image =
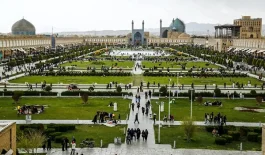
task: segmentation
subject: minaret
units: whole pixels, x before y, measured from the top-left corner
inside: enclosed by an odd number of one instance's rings
[[[142,30],[144,30],[144,19],[142,22]]]
[[[134,21],[132,19],[132,30],[134,30]]]
[[[160,38],[162,38],[162,19],[160,19]]]

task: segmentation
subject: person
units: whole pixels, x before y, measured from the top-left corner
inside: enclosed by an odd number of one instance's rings
[[[145,132],[146,131],[142,130],[142,134],[143,142],[145,139]]]
[[[138,124],[139,124],[138,115],[138,113],[136,113],[135,118],[134,124],[137,120]]]
[[[65,145],[66,151],[67,151],[70,144],[69,143],[69,139],[67,138],[65,138]]]
[[[141,132],[139,128],[137,128],[137,141],[140,137]]]
[[[167,117],[168,116],[164,115],[163,121],[167,122]]]
[[[139,111],[140,105],[139,101],[137,104],[138,111]]]
[[[145,139],[147,142],[148,134],[148,130],[146,128],[145,133]]]
[[[51,150],[51,137],[49,137],[47,141],[47,150]]]
[[[74,141],[76,144],[76,140],[74,136],[72,138],[72,143]]]
[[[134,105],[136,104],[132,103],[131,105],[132,107],[132,111],[134,111]]]
[[[145,109],[146,108],[142,107],[142,113],[144,116]]]
[[[223,118],[223,124],[226,125],[226,121],[227,119],[226,114]]]
[[[46,141],[44,141],[42,147],[44,151],[46,148]]]
[[[65,151],[65,138],[63,138],[61,143],[62,147],[62,151]]]
[[[72,147],[70,155],[74,155],[75,153],[76,144],[73,140],[71,144],[72,146]]]
[[[212,134],[215,138],[218,134],[218,131],[214,128],[212,132]]]
[[[96,114],[93,119],[92,122],[95,124],[97,121],[97,116],[99,115]]]
[[[122,123],[121,122],[121,118],[119,113],[118,118],[118,122]]]
[[[155,125],[156,117],[156,113],[153,114],[154,125]]]

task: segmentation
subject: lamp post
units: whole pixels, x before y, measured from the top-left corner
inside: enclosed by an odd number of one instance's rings
[[[158,143],[160,143],[160,119],[161,107],[161,103],[156,102],[157,105],[158,103],[159,109],[159,120],[158,123],[159,121],[158,128]]]
[[[192,119],[192,104],[193,100],[192,95],[194,89],[192,89],[194,88],[190,89],[191,93],[191,104],[190,115],[190,119]],[[195,94],[194,93],[194,95],[195,95]]]
[[[169,79],[169,102],[168,100],[169,104],[168,114],[168,118],[170,118],[170,91],[171,93],[170,89],[170,85],[171,79]],[[169,128],[170,126],[170,121],[168,124]]]

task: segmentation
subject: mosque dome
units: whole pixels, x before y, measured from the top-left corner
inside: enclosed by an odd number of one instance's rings
[[[170,28],[174,31],[181,32],[185,32],[185,25],[183,21],[177,18],[175,19],[174,19],[170,25]]]
[[[20,20],[13,24],[12,29],[12,34],[17,35],[35,35],[36,30],[35,29],[34,25],[25,19],[24,18]]]

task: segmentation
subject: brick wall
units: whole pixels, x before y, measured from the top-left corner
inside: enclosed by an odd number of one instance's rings
[[[7,151],[11,149],[15,152],[16,152],[16,123],[12,123],[12,124],[0,132],[0,150],[3,149],[7,150]]]

